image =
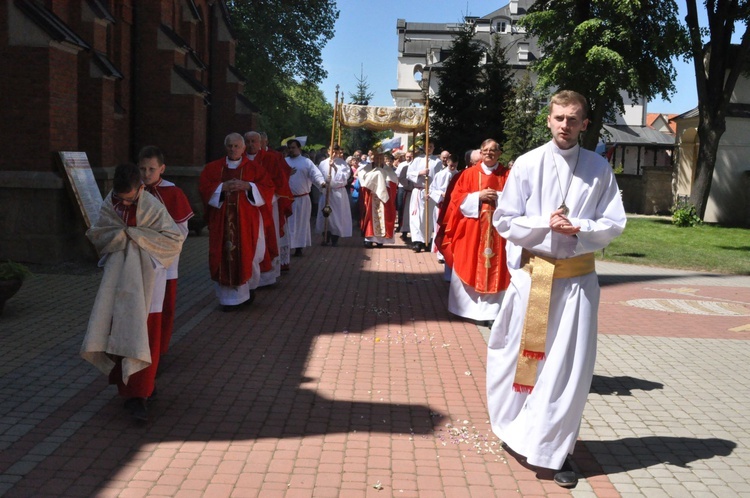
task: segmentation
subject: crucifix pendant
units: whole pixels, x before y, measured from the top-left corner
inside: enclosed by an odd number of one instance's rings
[[[563,200],[563,203],[559,206],[558,210],[562,210],[562,214],[563,216],[567,216],[569,213],[569,209]]]

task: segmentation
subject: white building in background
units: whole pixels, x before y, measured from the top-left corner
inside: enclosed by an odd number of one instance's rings
[[[439,72],[443,62],[448,57],[455,36],[460,30],[464,23],[473,24],[475,28],[475,38],[488,52],[495,41],[494,34],[498,35],[497,39],[506,49],[509,65],[518,73],[527,70],[528,66],[540,53],[535,38],[526,38],[526,32],[517,24],[535,0],[511,0],[507,5],[483,17],[465,17],[463,22],[445,23],[431,23],[409,22],[403,19],[397,19],[398,46],[397,89],[390,90],[396,106],[405,106],[424,103],[421,82],[431,70],[430,89],[432,95],[439,87]]]
[[[390,90],[395,106],[424,105],[424,96],[421,85],[423,81],[429,81],[430,96],[436,93],[440,85],[440,71],[444,61],[449,55],[454,38],[462,26],[461,22],[447,23],[421,23],[397,19],[398,45],[397,74],[397,88]],[[641,175],[643,167],[671,167],[671,153],[675,140],[673,135],[657,132],[646,124],[647,106],[644,99],[636,101],[629,100],[627,94],[622,95],[626,106],[625,113],[618,116],[615,123],[605,125],[600,152],[609,151],[608,157],[614,166],[622,169],[625,174]],[[530,64],[542,55],[536,39],[528,36],[518,22],[536,0],[510,0],[506,5],[482,17],[465,17],[463,22],[473,24],[475,28],[475,38],[488,52],[496,40],[505,47],[509,65],[518,77],[529,68]],[[535,83],[537,79],[533,72],[530,79]],[[402,143],[408,143],[404,134]]]

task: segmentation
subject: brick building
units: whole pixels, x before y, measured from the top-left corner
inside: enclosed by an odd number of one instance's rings
[[[92,255],[78,207],[66,188],[58,157],[58,151],[84,151],[87,155],[102,195],[109,191],[109,180],[116,164],[134,160],[140,147],[153,143],[165,151],[168,169],[165,176],[182,187],[190,198],[200,224],[202,210],[197,193],[197,178],[204,163],[223,155],[223,137],[231,131],[243,132],[255,128],[258,109],[241,94],[246,80],[234,67],[236,41],[223,0],[3,0],[0,4],[0,59],[4,68],[0,76],[0,107],[4,116],[0,123],[0,258],[29,262],[59,262]]]

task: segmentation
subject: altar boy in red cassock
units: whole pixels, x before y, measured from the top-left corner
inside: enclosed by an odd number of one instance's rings
[[[136,420],[144,421],[148,419],[147,402],[154,392],[156,374],[160,358],[162,311],[167,268],[180,253],[184,237],[164,206],[152,195],[144,191],[138,167],[134,164],[123,164],[116,168],[113,180],[113,190],[104,200],[97,219],[86,234],[102,257],[100,263],[104,270],[81,349],[81,356],[109,376],[110,383],[117,384],[120,395],[126,398],[125,406]]]
[[[482,161],[464,170],[455,180],[450,191],[450,197],[445,199],[446,211],[437,239],[439,249],[445,258],[446,264],[452,267],[448,307],[450,312],[460,316],[482,322],[493,321],[499,312],[503,294],[509,283],[509,276],[506,265],[505,242],[499,235],[492,225],[492,216],[510,171],[498,162],[499,146],[493,139],[487,139],[481,145]]]
[[[158,199],[167,209],[184,237],[187,237],[189,231],[188,220],[192,218],[194,214],[188,199],[184,192],[173,183],[162,178],[166,167],[163,153],[157,146],[146,146],[139,152],[138,164],[145,190]],[[161,356],[167,352],[173,332],[176,302],[179,254],[172,264],[166,270],[167,276],[164,299],[162,310]]]
[[[206,207],[206,215],[209,232],[209,263],[211,279],[216,283],[217,298],[225,311],[236,310],[239,305],[252,302],[255,289],[258,285],[262,270],[270,270],[270,263],[266,269],[261,266],[265,255],[265,240],[264,223],[272,217],[271,209],[274,187],[270,179],[262,167],[245,156],[245,143],[241,134],[233,133],[225,137],[226,157],[207,164],[201,172],[199,190]]]

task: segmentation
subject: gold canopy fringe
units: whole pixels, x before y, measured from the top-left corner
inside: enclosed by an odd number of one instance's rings
[[[366,106],[350,104],[340,104],[339,121],[342,126],[350,128],[364,128],[375,131],[391,130],[401,133],[411,132],[416,130],[421,131],[425,129],[426,124],[424,107],[386,107]]]

